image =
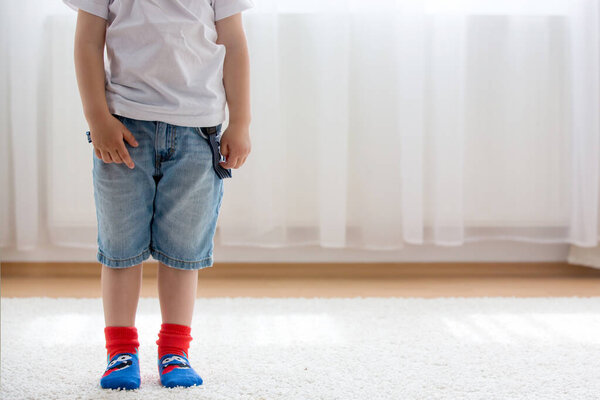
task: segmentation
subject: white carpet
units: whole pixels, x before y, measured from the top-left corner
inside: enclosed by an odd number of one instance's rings
[[[570,399],[600,399],[600,298],[486,298],[412,298],[296,299],[261,299],[239,298],[199,299],[196,304],[189,361],[205,380],[205,387],[165,389],[159,385],[156,363],[156,340],[160,322],[158,299],[140,298],[137,322],[141,345],[140,349],[142,380],[141,388],[132,392],[107,391],[100,388],[99,379],[105,367],[102,303],[100,299],[2,298],[1,394],[3,399],[225,399],[229,400],[320,399],[368,400],[383,399]]]

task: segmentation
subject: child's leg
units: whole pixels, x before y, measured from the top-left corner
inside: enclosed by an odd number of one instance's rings
[[[159,261],[158,274],[158,289],[162,318],[163,323],[191,326],[191,324],[196,294],[198,278],[198,270],[187,270],[172,268]]]
[[[151,228],[152,235],[151,254],[159,262],[158,285],[163,322],[158,337],[158,366],[161,383],[166,387],[200,385],[203,381],[190,364],[188,357],[189,344],[192,340],[191,327],[199,270],[213,265],[213,240],[223,192],[223,183],[213,168],[211,146],[203,137],[199,128],[177,126],[159,122],[157,128],[161,176],[158,180],[154,202],[155,210]]]
[[[191,324],[197,288],[198,270],[189,270],[174,268],[159,262],[158,281],[159,296],[163,321],[157,342],[158,346],[159,371],[162,384],[167,387],[201,385],[202,379],[191,366],[188,360],[188,354],[189,344],[192,339],[191,334]]]
[[[104,312],[106,326],[104,330],[107,353],[107,366],[100,380],[101,387],[114,389],[118,388],[135,389],[141,385],[138,354],[139,344],[135,318],[141,287],[142,262],[150,256],[150,226],[153,215],[153,201],[155,194],[155,153],[154,149],[156,124],[151,121],[138,121],[114,114],[134,135],[140,146],[135,148],[124,142],[136,167],[130,170],[125,164],[106,163],[93,153],[93,172],[94,194],[98,224],[98,246],[97,259],[102,265],[101,282]]]
[[[106,340],[107,356],[107,367],[100,381],[102,388],[119,389],[117,388],[134,389],[140,387],[140,378],[138,354],[139,343],[137,330],[135,326],[135,318],[141,287],[142,263],[126,268],[112,268],[102,265],[101,280],[102,293],[106,326],[104,330]]]
[[[141,263],[132,267],[124,268],[112,268],[102,265],[101,279],[101,283],[105,322],[106,326],[119,326],[130,327],[135,326],[135,318],[141,289],[142,277],[142,265]]]

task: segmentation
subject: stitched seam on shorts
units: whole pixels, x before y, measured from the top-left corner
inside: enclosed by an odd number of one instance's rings
[[[101,251],[99,251],[102,256],[111,261],[126,261],[134,259],[139,257],[143,255],[146,252],[151,250],[148,247],[147,249],[143,251],[139,254],[135,256],[129,258],[123,259],[114,259],[107,256]]]
[[[173,126],[172,135],[172,139],[171,150],[173,153],[176,149],[177,138],[176,131],[176,126]]]
[[[167,255],[164,253],[154,248],[153,249],[153,250],[162,255],[172,260],[180,262],[193,264],[207,260],[211,258],[212,256],[212,255],[201,259],[196,261],[186,261],[177,259]]]
[[[160,158],[158,150],[158,132],[159,122],[155,122],[155,138],[154,142],[155,162],[155,174],[158,175],[160,174],[160,170],[159,166],[160,162],[159,158]]]

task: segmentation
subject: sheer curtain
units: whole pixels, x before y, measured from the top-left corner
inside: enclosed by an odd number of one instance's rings
[[[315,244],[323,247],[385,249],[401,248],[404,243],[451,245],[491,239],[597,246],[599,238],[600,174],[600,9],[598,0],[435,0],[359,1],[255,0],[257,7],[244,15],[252,62],[253,150],[245,166],[227,181],[216,241],[221,244],[275,247]],[[86,129],[75,81],[72,53],[75,14],[58,1],[29,0],[20,2],[2,2],[3,88],[1,153],[2,179],[0,244],[21,249],[33,248],[45,240],[57,246],[96,247],[96,224],[91,179],[92,153],[84,134]]]

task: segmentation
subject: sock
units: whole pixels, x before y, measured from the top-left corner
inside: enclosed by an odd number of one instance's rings
[[[190,333],[192,328],[184,325],[163,323],[156,342],[158,346],[158,366],[160,378],[162,385],[168,387],[201,385],[203,381],[201,378],[191,366],[188,359],[188,354],[189,344],[192,339]]]
[[[100,381],[102,388],[113,389],[137,389],[140,385],[140,374],[138,354],[138,350],[139,344],[137,330],[135,327],[109,326],[104,329],[106,341],[107,357],[107,367]]]

